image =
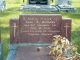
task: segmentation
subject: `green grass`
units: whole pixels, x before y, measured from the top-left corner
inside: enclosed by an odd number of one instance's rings
[[[21,4],[21,2],[17,2],[16,4],[15,1],[13,5],[13,3],[10,3],[10,1],[13,1],[11,0],[8,2],[7,3],[7,10],[3,12],[0,12],[0,22],[1,26],[0,24],[1,30],[1,36],[3,43],[4,54],[6,57],[7,54],[9,41],[10,39],[9,32],[10,34],[9,29],[10,31],[9,26],[9,22],[11,18],[18,18],[20,14],[33,14],[31,13],[35,14],[37,12],[23,12],[19,11],[19,8]],[[75,14],[73,13],[68,13],[60,12],[61,15],[62,13],[63,18],[71,18],[72,20],[72,42],[73,42],[78,45],[78,51],[80,54],[79,50],[80,52],[80,46],[79,48],[80,44],[79,41],[80,43],[80,36],[79,38],[80,34],[79,35],[80,32],[76,32],[79,31],[80,31],[80,7],[78,1],[77,3],[73,3],[73,7],[74,5],[77,9],[78,11],[79,12]],[[51,14],[55,14],[53,13],[48,13]],[[38,15],[40,13],[39,11]],[[19,5],[19,3],[20,3],[20,4]],[[44,12],[43,13],[44,15]]]
[[[3,49],[4,53],[3,51],[4,56],[6,56],[8,52],[7,53],[8,50],[8,46],[10,38],[9,40],[10,37],[9,34],[10,34],[9,29],[9,20],[12,18],[18,18],[19,14],[20,16],[20,11],[19,13],[18,9],[20,5],[21,4],[7,4],[7,10],[3,11],[5,12],[0,12],[0,19],[1,33],[1,37],[3,44]],[[9,7],[8,8],[8,6],[9,6]]]

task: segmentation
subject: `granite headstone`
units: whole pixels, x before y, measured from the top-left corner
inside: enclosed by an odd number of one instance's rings
[[[11,34],[10,35],[12,44],[13,42],[18,43],[32,43],[43,42],[47,42],[47,43],[51,42],[52,38],[52,36],[57,35],[61,35],[68,38],[70,41],[71,39],[70,40],[71,34],[71,19],[62,19],[62,16],[57,14],[30,14],[32,15],[29,14],[27,15],[20,15],[19,19],[15,20],[17,19],[12,19],[10,22],[10,27],[11,25],[10,29],[11,27],[10,32]]]

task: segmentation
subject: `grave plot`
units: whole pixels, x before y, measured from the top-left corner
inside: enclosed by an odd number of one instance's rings
[[[48,56],[49,50],[47,47],[52,41],[52,37],[55,35],[60,35],[67,38],[67,39],[71,40],[71,19],[62,19],[62,16],[59,14],[26,14],[28,15],[23,14],[25,15],[21,15],[20,14],[19,19],[11,19],[10,22],[10,44],[11,42],[9,52],[7,60],[21,60],[19,59],[24,60],[53,60],[49,57],[51,56]]]

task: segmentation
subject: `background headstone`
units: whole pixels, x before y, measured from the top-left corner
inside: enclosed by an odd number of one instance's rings
[[[67,12],[76,13],[76,8],[71,5],[71,0],[56,0],[56,6],[59,10],[60,11]]]
[[[56,5],[71,5],[71,0],[56,0]]]

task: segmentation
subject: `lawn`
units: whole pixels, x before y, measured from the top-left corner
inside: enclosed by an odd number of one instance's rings
[[[18,18],[20,14],[26,14],[24,13],[29,14],[33,13],[31,12],[23,12],[19,11],[19,8],[22,3],[20,2],[19,2],[14,3],[16,2],[12,3],[9,2],[11,1],[5,0],[8,1],[7,4],[7,10],[3,11],[5,12],[0,12],[0,22],[1,26],[0,24],[1,30],[1,36],[3,44],[3,47],[4,53],[3,53],[5,57],[7,54],[9,41],[10,39],[9,32],[9,20],[12,18]],[[80,43],[80,36],[79,38],[80,34],[80,31],[79,33],[80,29],[80,5],[79,4],[80,2],[77,2],[73,1],[72,5],[76,8],[77,8],[78,13],[74,14],[75,13],[68,13],[64,12],[66,13],[62,12],[59,12],[59,14],[62,14],[63,18],[66,17],[67,18],[71,18],[72,20],[72,42],[76,44],[77,46],[78,44],[78,51],[80,54],[80,46],[79,48],[80,44],[79,41]],[[51,14],[55,14],[53,13],[51,13]],[[35,12],[34,13],[35,15]],[[45,13],[45,12],[44,11],[44,13]],[[50,13],[49,13],[49,14],[50,14]]]

